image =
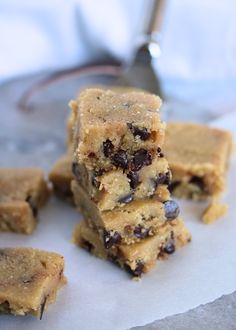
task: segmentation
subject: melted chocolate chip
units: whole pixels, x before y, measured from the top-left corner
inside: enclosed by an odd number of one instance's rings
[[[114,146],[110,140],[108,139],[104,142],[103,143],[103,150],[105,157],[109,157],[113,152],[114,148]]]
[[[117,244],[121,242],[121,236],[117,231],[113,232],[115,231],[107,231],[105,230],[103,235],[104,245],[106,249],[112,248],[111,247],[115,244]]]
[[[176,180],[177,181],[173,181],[169,184],[168,188],[171,194],[181,183],[180,181]]]
[[[175,243],[174,245],[173,241],[171,241],[167,242],[167,243],[163,249],[164,252],[168,254],[171,254],[175,252]]]
[[[127,174],[127,178],[131,181],[129,183],[131,188],[134,189],[136,189],[140,182],[139,181],[139,174],[137,172],[131,171]]]
[[[192,176],[192,177],[189,182],[192,184],[196,185],[197,186],[198,186],[203,192],[205,187],[204,183],[203,178],[196,176]]]
[[[157,153],[159,154],[161,152],[161,148],[159,146],[157,149]]]
[[[88,155],[89,158],[96,158],[96,154],[94,152],[90,152]]]
[[[124,150],[120,149],[117,153],[114,154],[112,158],[112,162],[115,166],[120,167],[123,169],[129,168],[128,167],[128,158],[127,154]]]
[[[126,204],[130,203],[133,199],[133,194],[132,193],[127,195],[123,197],[122,197],[117,201],[122,204]]]
[[[139,149],[139,150],[135,152],[132,163],[132,170],[137,171],[141,169],[142,167],[146,165],[146,166],[151,164],[152,163],[152,159],[151,155],[147,150],[143,149]]]
[[[136,267],[133,271],[133,275],[135,276],[139,276],[138,277],[143,273],[144,267],[144,262],[140,260],[138,261],[136,261]]]
[[[127,125],[132,132],[134,136],[139,136],[141,140],[145,141],[146,140],[150,137],[151,133],[146,129],[148,128],[142,127],[134,126],[130,123],[127,124]]]
[[[26,199],[26,202],[29,203],[30,207],[31,207],[32,211],[34,217],[37,217],[38,213],[38,210],[36,206],[34,200],[33,202],[32,196],[28,196]]]
[[[140,225],[139,225],[135,227],[134,230],[134,234],[137,238],[141,239],[146,238],[149,234],[149,229],[143,229],[145,228]]]
[[[170,181],[170,172],[166,172],[165,174],[161,173],[155,178],[152,179],[152,180],[154,183],[154,188],[156,189],[160,184],[169,185]]]
[[[179,208],[178,204],[173,200],[169,200],[165,202],[164,201],[165,215],[167,220],[173,220],[177,218],[179,214],[180,211]]]

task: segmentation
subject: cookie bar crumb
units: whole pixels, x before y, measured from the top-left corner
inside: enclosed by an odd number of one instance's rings
[[[221,204],[220,202],[216,201],[212,201],[204,211],[202,215],[202,221],[206,224],[210,224],[227,214],[228,209],[228,205],[226,204]]]

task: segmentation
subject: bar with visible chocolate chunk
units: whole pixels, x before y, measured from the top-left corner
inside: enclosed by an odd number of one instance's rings
[[[100,211],[112,210],[116,207],[121,207],[129,203],[134,200],[146,199],[154,195],[156,195],[160,201],[166,201],[169,197],[169,193],[167,187],[171,179],[171,172],[170,174],[168,163],[165,158],[160,158],[156,157],[151,164],[142,167],[136,171],[132,170],[124,171],[121,169],[113,170],[106,172],[102,171],[88,170],[83,164],[73,163],[73,169],[74,175],[79,184],[83,187],[90,196],[92,200],[96,203],[97,207]]]
[[[118,264],[123,268],[127,270],[135,277],[140,277],[142,273],[149,272],[154,266],[157,259],[161,259],[175,252],[179,248],[187,244],[191,240],[191,236],[189,232],[182,221],[179,219],[174,221],[166,223],[159,231],[159,234],[151,237],[146,238],[139,242],[131,245],[114,245],[111,249],[106,249],[103,244],[97,231],[89,226],[85,221],[80,222],[75,228],[73,236],[73,240],[75,244],[87,250],[96,256],[103,259],[108,259]]]
[[[171,191],[175,196],[189,198],[196,200],[204,200],[210,197],[218,196],[225,189],[225,176],[232,147],[232,137],[229,132],[220,129],[207,127],[207,126],[189,123],[169,123],[167,127],[164,148],[165,155],[169,163],[173,177],[172,182],[169,187]]]
[[[75,203],[91,227],[95,227],[99,232],[105,248],[109,248],[118,244],[132,244],[149,236],[152,236],[158,233],[161,226],[176,219],[179,214],[179,208],[176,202],[169,199],[170,197],[169,192],[166,201],[159,201],[157,197],[141,200],[134,201],[120,208],[108,211],[100,211],[87,193],[76,181],[72,181],[72,188]]]
[[[118,93],[109,90],[95,89],[87,89],[82,92],[78,99],[70,102],[73,113],[71,117],[74,122],[73,126],[75,162],[85,165],[89,169],[106,171],[118,168],[124,170],[140,168],[148,163],[157,155],[162,156],[157,151],[163,144],[165,128],[165,124],[160,121],[159,110],[162,102],[158,96],[147,94],[140,92]]]
[[[16,315],[25,315],[30,314],[42,319],[43,313],[47,308],[49,304],[55,301],[57,292],[66,282],[63,272],[64,270],[64,257],[58,254],[30,248],[0,248],[0,312]]]
[[[69,154],[65,155],[56,161],[49,173],[48,177],[53,186],[53,191],[57,197],[58,197],[73,204],[73,195],[71,189],[71,182],[74,178],[72,171],[72,155],[68,153]]]
[[[30,234],[35,229],[37,222],[38,209],[44,205],[48,198],[49,192],[42,170],[37,168],[1,168],[0,171],[0,231],[9,231]]]

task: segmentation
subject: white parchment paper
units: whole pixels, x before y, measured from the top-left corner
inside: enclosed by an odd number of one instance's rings
[[[193,236],[193,242],[170,257],[168,261],[161,261],[152,272],[143,276],[142,280],[138,282],[132,281],[126,273],[111,263],[97,259],[70,243],[73,228],[80,218],[79,214],[71,207],[54,199],[40,213],[40,220],[38,228],[32,236],[27,236],[7,233],[0,235],[0,247],[13,246],[30,246],[53,251],[63,254],[66,260],[66,275],[69,283],[59,292],[57,302],[50,306],[41,322],[30,316],[24,317],[0,316],[0,329],[15,330],[37,330],[48,329],[52,330],[77,329],[93,329],[110,330],[127,329],[133,326],[143,325],[170,315],[183,312],[205,303],[212,301],[224,294],[228,294],[236,290],[236,255],[235,251],[236,223],[236,206],[235,202],[236,188],[236,156],[232,160],[228,177],[228,188],[223,198],[229,203],[229,211],[226,217],[208,226],[200,222],[199,217],[204,207],[203,203],[180,202],[183,217]],[[234,114],[215,123],[215,125],[235,130],[236,115]]]

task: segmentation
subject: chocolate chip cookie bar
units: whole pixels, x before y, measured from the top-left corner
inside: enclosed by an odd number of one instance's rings
[[[179,248],[187,244],[192,239],[190,234],[181,220],[174,220],[163,225],[158,234],[144,239],[138,243],[130,245],[120,245],[114,246],[110,249],[106,249],[103,244],[97,231],[93,229],[84,221],[80,222],[76,227],[74,232],[73,239],[75,244],[87,250],[96,256],[103,259],[108,259],[118,264],[123,268],[127,270],[135,277],[139,277],[143,273],[149,272],[154,266],[157,259],[161,259],[175,252]]]
[[[50,182],[52,182],[53,187],[53,191],[55,195],[62,199],[71,203],[73,203],[73,195],[71,189],[71,181],[72,181],[74,177],[72,171],[72,155],[68,154],[59,159],[54,165],[48,175]]]
[[[47,200],[49,194],[47,184],[46,184],[42,170],[35,168],[1,168],[0,171],[0,231],[9,231],[30,234],[35,229],[37,222],[38,209],[44,205]]]
[[[217,196],[225,189],[225,176],[228,165],[230,155],[232,146],[232,137],[230,133],[226,131],[201,125],[186,123],[169,123],[167,126],[164,149],[165,155],[169,163],[172,172],[173,178],[172,182],[169,187],[171,191],[175,196],[189,198],[196,200],[204,200],[210,197]]]
[[[156,198],[134,201],[120,208],[116,208],[111,211],[100,211],[90,197],[80,185],[76,181],[72,181],[72,188],[75,203],[91,227],[95,227],[99,233],[103,242],[105,248],[110,249],[113,245],[126,244],[131,244],[158,233],[159,229],[162,225],[170,222],[176,219],[179,214],[179,208],[176,202],[170,199],[163,202],[161,202]]]
[[[160,121],[159,110],[162,102],[158,96],[137,92],[131,92],[122,94],[107,90],[97,89],[87,89],[82,92],[78,99],[70,102],[70,106],[73,112],[74,123],[73,127],[74,131],[74,151],[75,161],[84,165],[89,169],[102,170],[106,171],[119,168],[123,170],[130,169],[136,171],[150,161],[156,155],[163,156],[160,149],[163,144],[165,128],[165,124]]]
[[[67,282],[63,274],[64,268],[64,259],[61,255],[57,254],[30,248],[6,248],[4,249],[0,249],[0,312],[4,313],[8,313],[16,315],[22,315],[31,314],[41,319],[43,315],[44,310],[46,310],[49,304],[55,301],[57,292],[59,288]]]
[[[165,158],[155,157],[153,162],[140,168],[140,170],[134,171],[131,170],[125,171],[121,169],[113,170],[108,172],[92,170],[88,170],[83,164],[73,163],[73,169],[74,175],[78,182],[86,191],[90,196],[92,200],[96,203],[97,207],[100,211],[111,210],[116,207],[120,207],[131,202],[130,201],[148,198],[155,194],[159,199],[161,201],[166,201],[169,197],[169,192],[167,189],[171,179],[171,175],[168,163]]]

